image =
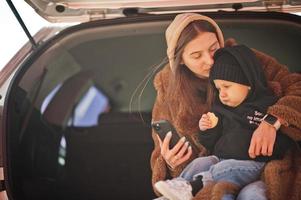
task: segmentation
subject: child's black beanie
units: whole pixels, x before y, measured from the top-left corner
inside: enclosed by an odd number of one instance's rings
[[[210,71],[209,79],[212,81],[217,79],[229,81],[245,85],[250,86],[250,84],[247,78],[242,69],[242,67],[233,55],[224,49],[222,48],[218,50],[217,50],[214,56],[214,62],[213,66]]]

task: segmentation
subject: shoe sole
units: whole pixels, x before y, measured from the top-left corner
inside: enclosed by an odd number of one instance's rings
[[[156,182],[155,187],[162,195],[170,200],[181,200],[180,198],[176,196],[171,192],[170,191],[168,186],[165,182],[161,181],[157,182],[157,184]]]

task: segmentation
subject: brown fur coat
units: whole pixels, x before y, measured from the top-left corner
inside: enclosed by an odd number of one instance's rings
[[[160,149],[159,144],[154,132],[152,134],[155,146],[151,156],[152,182],[153,184],[160,180],[178,176],[185,166],[192,160],[198,156],[203,156],[207,154],[206,149],[200,145],[197,139],[198,125],[198,121],[203,113],[206,105],[202,104],[196,109],[194,115],[188,114],[184,112],[176,112],[179,108],[174,108],[165,104],[165,91],[168,86],[168,82],[171,72],[169,66],[165,66],[156,76],[154,82],[155,89],[157,90],[157,96],[153,110],[152,116],[154,120],[166,119],[172,122],[178,131],[193,141],[196,150],[193,154],[192,158],[184,164],[173,170],[169,169],[166,164],[160,153]],[[281,97],[275,105],[269,107],[268,112],[285,120],[287,126],[281,126],[282,132],[288,135],[296,141],[301,141],[301,75],[289,72],[286,66],[279,64],[274,58],[255,50],[254,51],[262,64],[268,81],[271,88],[277,96]],[[277,160],[269,162],[266,166],[262,175],[262,179],[267,186],[267,197],[271,200],[278,200],[289,199],[294,200],[301,199],[301,158],[300,151],[296,150],[288,152],[283,160]],[[208,185],[199,192],[194,198],[194,200],[208,199],[215,200],[221,199],[224,193],[237,193],[239,189],[228,183],[220,182],[219,183]],[[235,40],[228,40],[225,45],[235,45]]]

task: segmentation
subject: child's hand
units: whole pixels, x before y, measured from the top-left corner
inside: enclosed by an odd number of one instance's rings
[[[204,131],[208,129],[213,128],[217,125],[218,121],[218,118],[213,114],[215,113],[208,112],[207,114],[203,114],[199,122],[199,127],[201,131]]]
[[[204,131],[211,128],[211,122],[209,116],[207,114],[203,114],[200,120],[199,121],[199,127],[201,131]]]

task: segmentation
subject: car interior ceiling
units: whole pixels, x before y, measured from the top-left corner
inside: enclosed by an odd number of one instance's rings
[[[10,121],[14,121],[14,125],[10,125],[10,137],[12,184],[14,191],[20,199],[97,199],[101,198],[112,199],[150,199],[155,197],[151,186],[150,157],[153,144],[150,125],[151,111],[156,94],[152,84],[152,75],[145,88],[141,84],[152,71],[153,67],[162,61],[166,53],[166,47],[164,32],[170,21],[116,25],[108,27],[92,27],[77,31],[66,36],[40,56],[24,75],[19,83],[17,88],[12,92],[14,108],[10,115]],[[233,37],[238,42],[267,53],[288,66],[292,72],[301,72],[300,48],[301,44],[301,25],[279,20],[251,20],[224,19],[218,21],[226,38]],[[68,122],[74,115],[73,107],[77,106],[80,100],[92,84],[109,99],[109,108],[98,115],[97,124],[90,126],[77,126]],[[29,119],[23,140],[19,141],[20,126],[24,123],[23,119],[32,104],[32,98],[35,92],[36,82],[44,67],[48,70],[34,105],[34,110]],[[62,85],[54,95],[45,111],[40,110],[46,98],[60,83]],[[81,82],[76,78],[88,72],[89,76],[83,76],[91,82]],[[140,93],[134,93],[138,86],[144,90],[139,100]],[[62,111],[62,116],[55,118],[58,111]],[[58,162],[58,155],[61,155],[62,163]],[[132,104],[131,114],[128,108]],[[65,94],[61,97],[55,96],[59,94]],[[134,95],[133,101],[130,99]],[[144,120],[140,119],[140,114]]]

